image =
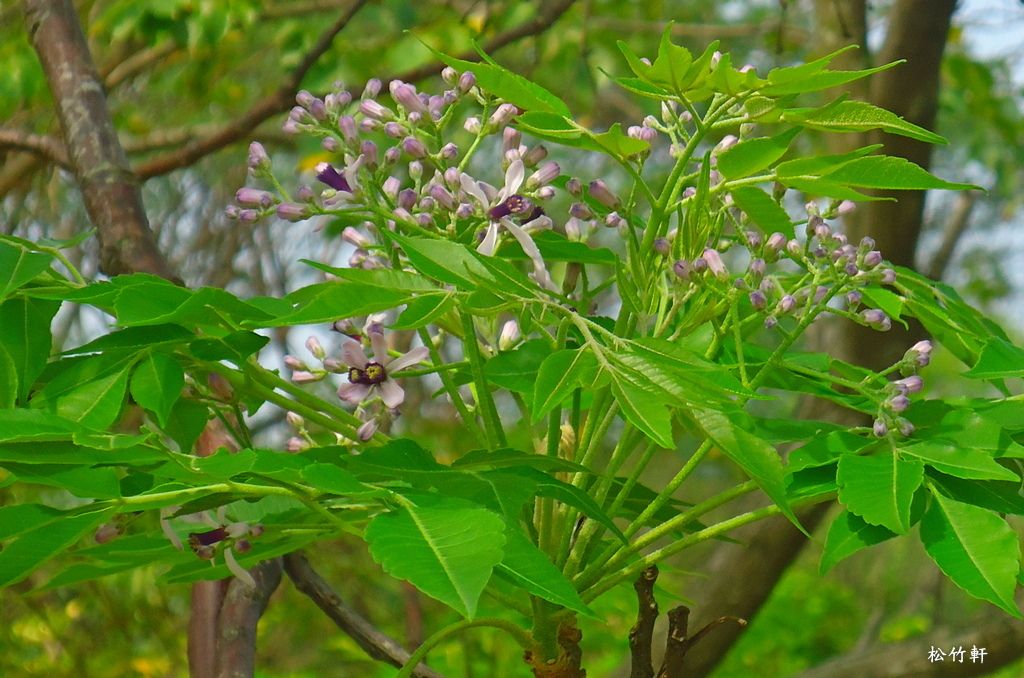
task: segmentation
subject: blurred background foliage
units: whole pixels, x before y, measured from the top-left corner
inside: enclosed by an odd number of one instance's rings
[[[143,167],[234,122],[279,85],[352,0],[85,0],[77,3],[121,138],[134,167]],[[1021,336],[1024,250],[1020,233],[1024,131],[1020,63],[974,52],[991,22],[1024,24],[1024,6],[1003,0],[984,12],[976,2],[963,2],[946,49],[937,131],[952,142],[939,150],[932,171],[950,181],[968,181],[988,187],[988,194],[930,196],[918,262],[924,271],[952,241],[948,262],[936,272]],[[819,55],[813,2],[806,0],[579,0],[550,30],[515,42],[493,54],[501,63],[561,95],[581,122],[600,128],[636,124],[655,109],[618,89],[601,73],[625,69],[615,41],[624,40],[639,54],[652,54],[667,21],[674,20],[673,39],[699,53],[716,38],[737,64],[752,63],[761,73]],[[852,556],[819,580],[815,543],[793,566],[749,629],[717,670],[716,676],[791,676],[845,651],[927,634],[938,624],[968,624],[984,607],[946,583],[915,542],[900,540]],[[272,221],[248,227],[224,218],[223,209],[246,182],[246,144],[257,138],[273,153],[276,167],[308,172],[324,156],[315,141],[282,134],[278,114],[236,142],[181,169],[147,178],[143,196],[165,252],[189,286],[216,285],[244,295],[281,295],[312,280],[299,258],[339,263],[348,257],[338,240],[312,233],[309,226]],[[43,572],[0,593],[0,676],[79,677],[184,676],[189,587],[155,585],[155,572],[139,571],[23,597],[55,572]],[[302,88],[321,94],[341,79],[357,94],[368,77],[388,79],[432,62],[427,45],[457,55],[534,19],[539,4],[514,0],[382,0],[366,3],[302,80]],[[260,626],[258,675],[267,677],[388,676],[395,670],[373,662],[286,581],[277,592]],[[392,635],[412,645],[456,618],[453,612],[385,576],[358,543],[339,540],[310,552],[311,562],[351,605]],[[89,227],[71,175],[36,155],[0,145],[0,229],[25,238],[67,238]],[[12,130],[45,134],[58,133],[46,82],[25,34],[20,4],[7,0],[0,5],[0,134]],[[471,632],[431,654],[432,666],[449,676],[522,676],[527,672],[514,645],[487,632]],[[583,645],[590,676],[622,675],[628,631],[635,618],[635,596],[623,586],[595,603],[606,624],[587,624]],[[710,545],[665,568],[657,590],[664,610],[702,581],[691,574],[714,546]],[[423,407],[417,436],[433,438],[439,450],[460,433],[451,414],[422,391],[408,396]],[[64,309],[54,335],[65,346],[76,345],[103,328],[105,319]],[[937,395],[950,396],[941,375],[963,369],[952,357],[932,366],[928,382]],[[871,8],[869,40],[882,40],[892,2],[881,0]],[[71,253],[86,275],[97,275],[95,244],[90,240]],[[306,336],[284,330],[274,338],[277,355],[296,351]],[[725,465],[702,479],[710,493],[733,483]],[[675,471],[684,454],[668,454],[649,473]],[[263,424],[265,441],[281,440],[271,416]],[[0,481],[0,506],[18,498]],[[57,505],[68,499],[41,491],[39,500]],[[443,87],[437,78],[418,85],[429,92]],[[585,168],[588,158],[565,156],[568,163]],[[1024,671],[1018,664],[999,673],[1007,677]],[[806,136],[803,142],[825,148],[823,139]],[[966,219],[952,219],[967,201]]]

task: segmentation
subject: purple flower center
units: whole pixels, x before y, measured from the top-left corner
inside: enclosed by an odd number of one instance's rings
[[[371,362],[366,364],[363,369],[352,367],[349,371],[348,378],[351,383],[370,385],[379,384],[383,382],[387,379],[387,375],[383,366],[376,362]]]
[[[329,164],[325,164],[317,173],[317,179],[323,183],[336,190],[346,192],[351,192],[351,188],[345,177]]]
[[[489,210],[489,216],[492,220],[496,220],[513,215],[522,215],[530,212],[533,208],[533,203],[528,199],[518,194],[514,194],[505,200]]]
[[[224,527],[219,527],[209,531],[198,533],[190,533],[188,542],[191,548],[195,551],[204,546],[211,546],[220,542],[227,538],[228,535]]]

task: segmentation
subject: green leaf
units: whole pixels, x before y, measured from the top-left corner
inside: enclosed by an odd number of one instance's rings
[[[257,352],[269,343],[269,338],[250,331],[235,331],[221,337],[202,337],[193,341],[189,344],[189,351],[196,357],[202,360],[213,361],[229,360],[240,366],[244,364],[247,358]]]
[[[932,132],[913,124],[890,112],[867,103],[858,101],[839,101],[820,109],[807,108],[786,110],[783,115],[784,120],[811,128],[826,131],[855,132],[863,132],[874,129],[881,129],[886,132],[904,136],[928,143],[937,144],[948,144],[944,138]]]
[[[18,376],[17,369],[12,358],[8,353],[3,344],[0,344],[0,410],[13,408],[16,404],[19,391]]]
[[[50,464],[3,462],[2,466],[15,475],[19,481],[63,489],[80,498],[93,499],[112,499],[120,496],[119,474],[113,466],[91,468],[66,464]]]
[[[866,547],[881,543],[898,535],[882,526],[869,524],[861,518],[847,510],[843,510],[833,521],[827,535],[819,566],[819,574],[823,575],[837,563],[856,552]]]
[[[510,448],[500,448],[492,452],[488,450],[472,450],[451,464],[452,468],[469,469],[501,469],[519,466],[529,466],[547,472],[558,472],[591,473],[587,468],[565,459],[543,455],[532,454]]]
[[[1024,377],[1024,349],[998,337],[993,337],[985,343],[977,360],[971,369],[963,373],[967,377],[975,379],[989,379],[1019,377]]]
[[[455,300],[453,295],[449,293],[441,293],[437,294],[420,295],[409,302],[395,323],[389,326],[393,330],[401,330],[417,329],[433,322],[450,311],[455,307]]]
[[[369,285],[396,291],[409,292],[430,292],[437,291],[437,286],[418,274],[392,269],[376,269],[370,270],[347,268],[337,268],[307,260],[299,260],[313,267],[341,278],[346,281]]]
[[[64,351],[61,355],[65,356],[86,354],[100,352],[115,352],[120,351],[129,352],[161,345],[177,345],[186,344],[195,339],[195,333],[179,325],[173,324],[162,324],[140,327],[132,327],[106,334],[81,346]]]
[[[614,123],[606,132],[592,136],[593,140],[600,149],[624,161],[625,159],[649,149],[651,144],[640,139],[631,138],[622,132],[620,123]]]
[[[694,408],[691,415],[694,422],[724,454],[741,467],[744,471],[801,531],[806,532],[800,524],[788,503],[783,468],[778,453],[771,445],[741,428],[723,413],[709,408]]]
[[[464,501],[423,496],[413,501],[405,501],[401,510],[380,515],[372,520],[365,531],[371,555],[392,576],[410,582],[424,593],[450,606],[468,619],[475,616],[478,600],[494,569],[502,560],[505,541],[503,521],[494,513]]]
[[[48,524],[64,518],[64,513],[58,510],[45,505],[24,503],[0,507],[0,540],[4,540],[36,528],[41,525]]]
[[[192,466],[195,470],[206,475],[225,480],[251,470],[256,460],[256,453],[250,449],[243,449],[236,453],[229,451],[226,447],[221,447],[212,455],[204,457],[195,457],[191,459]]]
[[[173,406],[180,396],[184,383],[184,372],[177,362],[168,356],[158,353],[151,355],[137,366],[131,377],[130,388],[131,395],[140,406],[156,414],[160,427],[165,426]]]
[[[784,208],[762,189],[755,186],[741,186],[730,189],[730,193],[736,205],[767,233],[780,232],[791,239],[795,237],[793,223]]]
[[[0,341],[17,375],[18,392],[16,397],[20,402],[27,397],[30,389],[44,368],[50,356],[52,345],[50,322],[61,304],[53,301],[15,297],[0,303]]]
[[[0,552],[0,587],[19,582],[54,557],[94,530],[114,514],[114,508],[101,508],[46,524],[24,533]]]
[[[982,479],[1012,481],[1019,481],[1017,474],[999,464],[986,451],[961,447],[936,440],[928,440],[902,447],[899,452],[919,458],[929,466],[941,472],[958,478],[969,479]]]
[[[796,127],[773,137],[765,137],[749,139],[741,142],[728,149],[719,156],[717,162],[717,169],[729,180],[738,179],[750,176],[769,167],[783,156],[788,150],[791,143],[800,132],[802,128]]]
[[[400,244],[413,265],[424,275],[466,290],[474,290],[477,286],[471,277],[470,273],[484,279],[493,280],[488,272],[464,245],[446,240],[407,237],[396,234],[390,235]]]
[[[614,372],[612,380],[612,388],[624,418],[635,426],[663,449],[675,449],[675,443],[672,437],[671,422],[671,415],[661,399],[648,391],[638,387],[630,379]]]
[[[546,111],[570,118],[572,113],[562,100],[542,87],[496,64],[485,64],[466,61],[448,56],[428,46],[440,60],[459,71],[470,71],[474,73],[478,85],[483,89],[515,105],[525,111]]]
[[[573,242],[552,231],[542,231],[532,236],[545,261],[558,261],[602,265],[615,265],[618,259],[614,252],[606,248],[593,248],[582,242]],[[517,242],[511,242],[501,250],[502,257],[514,260],[524,260],[529,259]]]
[[[913,497],[923,478],[924,464],[918,460],[905,460],[893,453],[874,456],[845,456],[840,459],[837,479],[840,485],[839,501],[851,511],[873,525],[881,525],[898,534],[906,534],[910,526],[910,510]]]
[[[541,339],[532,339],[525,342],[513,351],[502,351],[496,356],[488,360],[484,365],[484,373],[489,381],[503,388],[520,393],[532,393],[540,366],[545,359],[551,355],[549,346]]]
[[[930,471],[929,475],[932,485],[954,500],[964,503],[971,504],[996,512],[1024,516],[1024,499],[1019,492],[1020,481],[1008,482],[965,480]]]
[[[556,479],[530,466],[512,467],[509,471],[533,480],[537,483],[537,495],[543,497],[549,497],[575,509],[587,517],[602,525],[624,543],[626,543],[625,537],[615,524],[602,509],[586,492],[575,486]]]
[[[14,245],[0,240],[0,301],[6,299],[10,294],[48,269],[53,258],[50,254],[29,251],[23,247]]]
[[[803,158],[798,158],[780,163],[775,169],[776,177],[796,177],[813,178],[833,171],[852,161],[865,156],[883,147],[883,144],[875,144],[843,154],[828,155]]]
[[[768,76],[769,85],[760,89],[759,92],[767,96],[777,96],[813,92],[836,87],[863,78],[892,67],[903,62],[895,62],[870,69],[850,71],[835,71],[829,70],[805,71],[798,73],[785,73],[785,71],[793,71],[813,64],[806,64],[794,68],[784,69],[773,69]],[[835,55],[831,55],[825,59],[830,59]]]
[[[0,441],[7,442],[34,441],[55,441],[70,440],[73,433],[84,431],[83,427],[75,422],[59,417],[55,414],[35,409],[13,409],[9,410],[0,410]]]
[[[324,492],[345,496],[356,494],[363,494],[373,489],[359,482],[353,474],[344,469],[332,464],[319,463],[307,466],[301,471],[302,478],[310,485]]]
[[[777,180],[786,187],[801,191],[807,194],[831,198],[838,200],[865,201],[891,200],[892,199],[868,195],[826,178],[781,177]]]
[[[558,568],[550,561],[546,555],[516,529],[506,527],[505,533],[507,540],[504,556],[497,568],[497,572],[528,592],[562,607],[581,613],[596,619],[595,613],[583,603],[575,589]]]
[[[919,190],[932,189],[980,189],[980,187],[969,184],[947,182],[931,174],[919,166],[904,158],[874,155],[853,160],[825,176],[825,180],[848,186],[863,188],[904,190],[909,189]]]
[[[434,484],[448,496],[465,499],[490,509],[502,515],[513,524],[518,522],[523,506],[534,499],[538,485],[535,480],[510,471],[495,470],[481,472],[471,471],[460,473],[450,473],[440,482]]]
[[[921,521],[920,537],[928,554],[951,580],[972,596],[991,602],[1017,618],[1022,616],[1014,601],[1016,577],[1020,570],[1020,549],[1017,535],[1005,521],[988,510],[949,499],[938,493],[933,493],[931,505]]]
[[[211,413],[206,405],[193,400],[180,399],[173,404],[166,426],[161,426],[166,434],[178,444],[180,451],[187,454],[191,453],[194,443],[205,427]]]
[[[337,320],[389,310],[407,302],[408,294],[371,285],[355,283],[328,282],[306,287],[285,298],[292,306],[292,311],[282,315],[272,321],[248,324],[255,327],[268,326],[274,327],[333,322]]]
[[[86,384],[56,399],[56,411],[60,416],[73,421],[77,421],[87,427],[99,430],[105,429],[117,421],[123,409],[130,371],[130,367],[109,374]]]
[[[536,375],[534,390],[534,404],[532,422],[537,423],[540,419],[570,396],[573,390],[579,387],[584,375],[596,369],[597,361],[593,351],[586,346],[576,349],[566,349],[558,351],[548,356],[541,365]]]

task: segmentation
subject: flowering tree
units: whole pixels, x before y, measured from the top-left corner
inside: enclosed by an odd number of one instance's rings
[[[855,133],[873,128],[932,143],[943,139],[869,104],[839,99],[819,108],[800,107],[800,95],[842,85],[883,69],[829,71],[831,57],[764,75],[734,65],[712,45],[699,57],[671,43],[667,30],[657,55],[645,60],[621,45],[632,76],[614,78],[628,92],[661,102],[661,115],[598,133],[575,122],[559,97],[491,62],[469,63],[445,56],[447,91],[430,96],[403,82],[369,82],[356,101],[340,82],[324,99],[300,91],[284,130],[317,136],[334,161],[316,167],[317,188],[293,185],[257,143],[247,161],[255,186],[240,189],[228,213],[244,225],[265,218],[320,220],[354,247],[349,268],[307,261],[328,278],[280,298],[240,299],[221,289],[188,290],[146,273],[87,282],[62,253],[73,243],[0,241],[3,403],[0,413],[0,461],[10,482],[57,487],[83,500],[65,512],[32,502],[6,507],[0,583],[17,583],[54,557],[68,564],[45,589],[145,566],[162,565],[166,583],[233,578],[227,594],[247,595],[277,585],[269,565],[283,557],[290,576],[310,582],[298,549],[346,533],[360,536],[385,570],[464,616],[404,657],[365,635],[357,636],[408,675],[433,675],[421,662],[438,643],[473,626],[496,626],[520,644],[535,676],[583,676],[580,640],[598,596],[635,580],[641,611],[630,641],[635,675],[650,675],[656,565],[672,555],[769,516],[784,515],[799,526],[795,508],[837,500],[845,509],[831,522],[821,570],[862,548],[907,534],[917,523],[927,552],[957,586],[1019,617],[1013,598],[1020,570],[1018,538],[999,513],[1024,513],[1018,487],[1022,408],[1001,380],[1024,374],[1024,352],[949,289],[886,262],[868,238],[852,244],[828,222],[869,198],[862,189],[961,189],[871,146],[836,155],[802,157],[792,146],[805,128]],[[802,333],[824,314],[883,331],[912,317],[1005,398],[916,401],[933,344],[919,340],[890,368],[876,373],[800,347]],[[421,378],[458,412],[465,434],[461,450],[430,450],[412,436],[402,383]],[[50,321],[63,302],[88,304],[112,316],[118,330],[54,357],[48,352]],[[269,328],[319,324],[346,336],[335,354],[311,336],[307,356],[287,356],[282,367],[259,355]],[[688,505],[676,498],[715,453],[729,458],[750,480]],[[864,417],[863,427],[788,419],[774,404],[804,394],[829,400]],[[295,435],[279,450],[255,445],[249,422],[264,408],[283,408]],[[686,651],[707,631],[688,632],[684,608],[673,609],[662,675],[679,675]],[[605,179],[547,160],[552,143],[607,157],[622,171]],[[660,452],[685,449],[689,458],[667,483],[649,488],[640,477]],[[741,497],[760,492],[767,505],[705,522]],[[192,454],[211,419],[222,429],[216,454]],[[117,428],[129,397],[146,415],[135,431]],[[483,594],[507,608],[505,616],[477,616]],[[793,191],[815,198],[794,218]],[[647,164],[663,160],[672,168],[658,181]],[[305,384],[331,383],[327,397]],[[98,545],[74,547],[90,535]]]

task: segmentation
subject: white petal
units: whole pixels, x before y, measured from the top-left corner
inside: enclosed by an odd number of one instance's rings
[[[429,349],[424,346],[420,346],[411,350],[407,353],[391,362],[388,366],[388,373],[399,372],[421,362],[429,355]]]
[[[224,557],[226,566],[237,578],[245,583],[252,588],[256,589],[256,583],[251,574],[247,571],[235,560],[234,555],[231,549],[227,548],[224,552]]]
[[[371,386],[366,384],[344,383],[338,389],[337,394],[340,399],[353,404],[361,404],[369,395],[371,390]]]
[[[352,339],[343,343],[342,350],[341,360],[347,365],[354,368],[363,369],[369,361],[362,349],[361,345]]]
[[[386,407],[391,408],[397,407],[404,401],[405,395],[404,391],[393,378],[389,377],[386,380],[378,385],[380,396]]]
[[[505,185],[500,195],[502,199],[506,198],[517,193],[525,178],[525,167],[523,161],[518,158],[510,164],[506,172]]]
[[[362,153],[354,162],[350,163],[344,171],[345,178],[349,185],[354,191],[359,188],[358,171],[361,166],[363,159]]]
[[[484,239],[478,247],[477,252],[485,256],[492,256],[496,250],[498,237],[498,223],[491,221],[485,235]]]
[[[534,280],[547,290],[558,293],[558,290],[551,278],[541,254],[529,234],[511,220],[504,217],[501,222],[517,240],[526,254],[530,257],[534,267]]]
[[[489,205],[489,201],[477,182],[465,173],[460,176],[460,180],[463,191],[469,195],[481,205],[485,210]]]
[[[374,361],[384,366],[388,365],[391,359],[388,353],[388,345],[386,339],[382,333],[371,333],[370,338],[373,349]]]

